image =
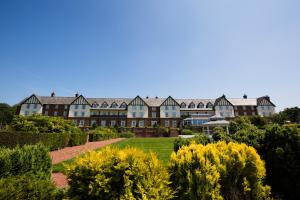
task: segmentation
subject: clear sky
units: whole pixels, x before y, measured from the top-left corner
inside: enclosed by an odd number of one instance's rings
[[[224,94],[230,97],[241,97],[245,93],[250,97],[269,95],[279,110],[285,107],[300,106],[300,0],[205,0],[37,0],[0,0],[0,67],[1,71],[0,90],[0,102],[14,104],[33,93],[41,95],[49,95],[54,90],[58,96],[71,96],[78,92],[88,97],[118,97],[153,96],[166,97],[170,95],[176,98],[216,98]]]

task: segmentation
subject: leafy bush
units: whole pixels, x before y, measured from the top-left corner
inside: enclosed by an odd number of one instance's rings
[[[90,142],[95,141],[100,141],[116,138],[118,137],[118,134],[116,130],[114,129],[103,127],[100,127],[96,128],[96,129],[89,132],[89,140]]]
[[[300,187],[300,131],[296,128],[292,128],[284,126],[273,125],[267,127],[265,137],[265,143],[264,158],[266,162],[267,176],[267,181],[272,187],[277,194],[282,196],[286,199],[300,199],[300,194],[297,192]]]
[[[194,135],[194,132],[192,130],[188,129],[183,129],[181,132],[182,135]]]
[[[8,149],[0,148],[0,176],[1,178],[10,176],[14,176],[21,175],[26,173],[30,173],[37,176],[50,178],[52,169],[52,165],[51,160],[48,149],[40,144],[37,145],[26,145],[22,147],[17,147],[13,149]]]
[[[132,132],[121,132],[123,133],[119,133],[119,137],[122,138],[130,138],[135,137],[135,134]]]
[[[183,147],[176,153],[173,152],[171,156],[169,168],[171,175],[170,179],[174,190],[178,190],[178,199],[267,199],[270,195],[270,187],[263,185],[262,181],[265,176],[265,172],[264,163],[256,152],[255,149],[244,144],[217,142],[219,143],[209,144],[205,146],[197,144],[193,144]]]
[[[205,145],[209,143],[210,143],[210,139],[205,135],[204,134],[200,134],[192,138],[176,138],[174,142],[174,151],[176,152],[183,146],[187,146],[191,144],[192,143],[201,144]]]
[[[60,197],[60,193],[61,193],[53,184],[50,179],[46,179],[28,174],[24,175],[18,176],[13,177],[3,178],[0,179],[0,199],[16,200],[20,199],[24,200],[28,199],[33,200],[47,199],[52,200],[57,199]]]
[[[69,179],[69,197],[76,199],[158,199],[172,199],[173,193],[169,187],[169,177],[167,171],[153,153],[147,154],[139,150],[132,148],[127,148],[120,150],[108,147],[98,152],[94,151],[89,153],[84,156],[79,158],[73,163],[68,166],[66,172]]]
[[[76,133],[34,133],[28,132],[0,131],[0,146],[9,148],[13,148],[17,146],[17,145],[22,146],[26,144],[34,144],[41,143],[48,147],[50,150],[54,150],[63,148],[69,146],[81,145],[86,143],[86,134],[82,132]]]

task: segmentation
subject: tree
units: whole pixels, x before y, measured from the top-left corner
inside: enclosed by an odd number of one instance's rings
[[[0,103],[0,128],[5,125],[9,124],[11,122],[16,111],[16,107],[18,106],[11,106],[5,103]]]
[[[267,126],[268,120],[264,117],[262,117],[258,115],[257,116],[253,116],[249,117],[249,119],[251,123],[252,124],[259,128],[263,128],[266,124]]]
[[[281,112],[284,113],[286,115],[288,120],[294,123],[296,123],[300,122],[300,108],[296,107],[292,107],[294,108],[287,108],[283,111]]]

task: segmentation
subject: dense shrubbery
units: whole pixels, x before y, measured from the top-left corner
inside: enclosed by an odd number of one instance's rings
[[[205,135],[204,134],[200,134],[192,138],[176,138],[174,142],[174,151],[176,152],[183,146],[187,146],[191,144],[192,143],[201,144],[205,145],[209,143],[210,143],[210,139]]]
[[[119,137],[122,138],[130,138],[135,137],[135,134],[133,132],[127,131],[129,132],[125,132],[119,133]]]
[[[173,193],[169,187],[169,177],[167,171],[158,160],[154,154],[146,154],[139,150],[131,148],[120,150],[112,148],[106,148],[98,152],[92,152],[78,159],[72,164],[67,167],[67,172],[70,187],[69,194],[71,198],[80,199],[163,199],[171,199]]]
[[[85,144],[86,140],[86,135],[70,121],[57,117],[50,117],[38,115],[34,115],[26,117],[22,116],[15,116],[11,123],[6,130],[0,132],[0,146],[12,148],[18,145],[42,143],[47,146],[52,150],[59,149],[68,146],[73,146]]]
[[[89,132],[89,140],[90,142],[95,141],[101,141],[116,138],[121,137],[126,138],[130,138],[135,136],[134,133],[130,132],[131,131],[123,132],[119,133],[116,129],[112,128],[104,127],[98,127],[93,130]]]
[[[0,178],[11,176],[15,176],[30,173],[37,176],[46,177],[50,178],[52,169],[52,165],[51,160],[48,149],[42,145],[26,145],[22,147],[17,147],[13,149],[8,149],[0,148]]]
[[[183,129],[181,132],[182,135],[194,135],[194,131],[193,131],[189,129]]]
[[[193,144],[181,148],[177,153],[172,153],[169,168],[171,175],[171,180],[173,189],[178,191],[177,195],[179,199],[265,199],[269,197],[270,193],[270,187],[262,185],[262,181],[265,176],[265,171],[264,164],[255,150],[255,149],[244,144],[240,144],[220,142],[215,144],[209,144],[205,146],[201,145]]]

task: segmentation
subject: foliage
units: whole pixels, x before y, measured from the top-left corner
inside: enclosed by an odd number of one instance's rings
[[[227,134],[222,127],[215,127],[213,133],[212,137],[214,141],[223,141],[228,142],[232,141],[231,135]]]
[[[268,124],[268,120],[264,117],[262,117],[258,115],[254,116],[250,116],[249,119],[251,123],[252,124],[261,129]]]
[[[193,131],[189,129],[183,129],[181,132],[182,135],[194,135],[194,131]]]
[[[278,113],[276,113],[271,116],[270,119],[272,123],[277,124],[283,125],[288,119],[286,115],[284,113],[280,112]]]
[[[274,190],[288,199],[300,199],[299,191],[297,192],[300,187],[300,133],[299,129],[285,126],[272,125],[274,126],[268,126],[266,130],[265,141],[265,147],[264,158],[266,162],[267,175],[267,182],[271,185]]]
[[[38,145],[26,145],[22,147],[17,147],[13,149],[9,149],[1,148],[0,151],[0,178],[11,176],[15,176],[24,174],[29,173],[42,177],[46,177],[50,178],[51,174],[52,166],[51,160],[48,149],[39,143]]]
[[[12,120],[14,115],[16,112],[16,110],[17,106],[12,106],[12,107],[9,105],[5,103],[0,103],[0,129],[5,125],[9,124]]]
[[[169,168],[171,175],[172,188],[177,191],[178,199],[263,199],[270,197],[270,187],[263,185],[262,181],[265,176],[265,172],[264,163],[256,152],[255,149],[244,144],[220,142],[204,146],[200,144],[192,144],[189,146],[182,147],[177,153],[172,153]]]
[[[287,108],[283,111],[279,113],[282,113],[286,116],[287,120],[288,120],[293,123],[299,123],[300,121],[300,108],[296,107],[292,107],[294,108]]]
[[[78,158],[75,162],[67,167],[67,175],[69,179],[69,186],[70,184],[69,194],[71,198],[80,199],[160,199],[172,199],[173,193],[169,187],[168,174],[166,170],[153,153],[146,154],[139,150],[132,148],[126,148],[122,150],[114,148],[106,148],[98,152],[91,152],[82,157]]]
[[[130,138],[135,137],[135,134],[133,132],[127,131],[129,132],[125,132],[119,133],[119,137],[122,138]]]
[[[101,141],[110,139],[115,138],[119,137],[118,136],[118,132],[114,129],[109,128],[105,127],[100,127],[96,128],[96,129],[89,132],[89,140],[90,142],[95,141]]]
[[[28,199],[33,200],[42,200],[40,199],[48,200],[52,200],[57,199],[61,196],[61,192],[54,186],[50,179],[46,179],[28,174],[24,175],[22,175],[13,177],[1,178],[0,181],[0,199],[15,200],[24,200]]]
[[[209,143],[210,143],[210,139],[205,135],[204,134],[201,134],[197,135],[192,138],[176,138],[174,142],[174,151],[176,152],[183,146],[187,146],[191,144],[192,143],[201,144],[205,145]]]
[[[81,145],[86,143],[86,134],[82,132],[78,133],[36,133],[26,132],[4,131],[0,131],[0,146],[9,148],[13,148],[17,146],[18,145],[22,146],[28,144],[34,144],[41,143],[48,147],[50,150],[54,150],[63,148],[68,146],[72,146]]]
[[[19,115],[18,116],[14,116],[14,117],[9,127],[11,129],[9,130],[25,132],[42,133],[78,133],[82,131],[77,127],[69,120],[64,119],[60,117],[52,117],[40,115],[23,116]]]
[[[229,132],[232,134],[236,133],[239,130],[247,129],[251,127],[252,126],[254,126],[251,123],[250,119],[246,117],[239,117],[235,118],[232,122],[231,120],[229,127]]]

